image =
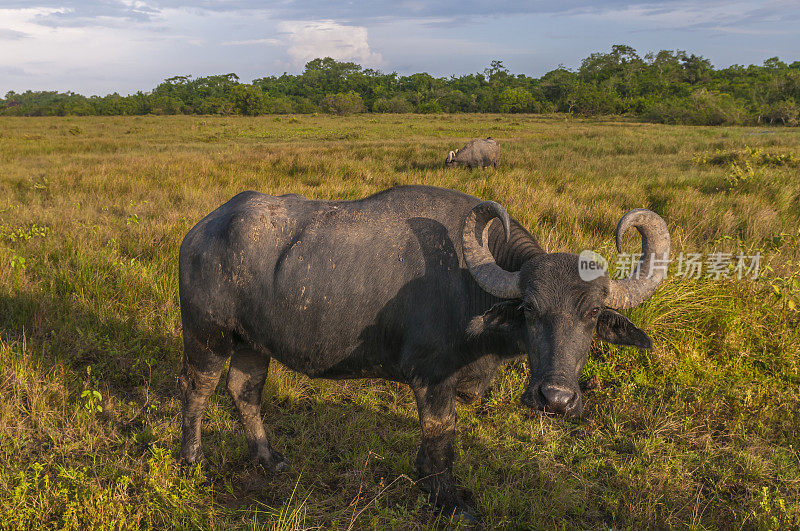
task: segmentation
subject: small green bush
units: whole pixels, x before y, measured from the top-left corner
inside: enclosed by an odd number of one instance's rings
[[[353,91],[325,96],[322,101],[322,107],[324,111],[332,114],[343,115],[362,113],[367,111],[360,95]]]
[[[691,94],[688,98],[677,97],[654,103],[645,110],[644,116],[647,120],[659,123],[690,125],[740,125],[751,121],[744,106],[729,94],[699,89]]]
[[[384,98],[377,99],[373,105],[373,112],[384,113],[408,113],[413,112],[413,107],[404,96],[396,96],[390,99]]]

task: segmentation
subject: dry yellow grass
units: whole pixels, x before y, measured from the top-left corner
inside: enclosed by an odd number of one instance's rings
[[[800,335],[798,331],[800,183],[797,178],[800,137],[791,129],[676,127],[531,116],[383,116],[22,118],[0,118],[0,492],[0,527],[332,527],[365,526],[426,527],[437,525],[414,486],[400,476],[411,471],[419,433],[412,397],[406,388],[388,382],[315,382],[275,366],[265,393],[265,422],[275,445],[291,459],[293,472],[273,479],[250,466],[231,404],[221,391],[213,398],[204,435],[211,471],[181,471],[176,464],[180,410],[175,384],[181,353],[176,251],[185,232],[205,214],[241,190],[301,194],[315,198],[357,198],[396,184],[422,183],[454,188],[503,203],[550,251],[593,248],[613,259],[613,229],[622,212],[635,207],[653,208],[669,222],[674,252],[762,252],[762,277],[757,281],[671,278],[649,302],[630,313],[658,342],[651,354],[596,344],[584,377],[598,376],[602,387],[588,394],[586,418],[579,424],[530,416],[517,402],[526,376],[522,364],[505,368],[481,404],[460,410],[457,473],[489,527],[783,527],[800,525]],[[445,153],[469,138],[491,135],[500,141],[504,153],[498,170],[445,170]],[[639,250],[631,235],[628,250]]]

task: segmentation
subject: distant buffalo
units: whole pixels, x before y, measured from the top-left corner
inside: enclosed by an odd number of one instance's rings
[[[499,161],[500,153],[500,148],[497,142],[491,136],[484,139],[475,139],[470,141],[462,148],[454,151],[450,151],[445,163],[449,167],[462,165],[470,168],[491,166],[496,167]]]
[[[636,307],[652,295],[667,273],[659,265],[669,254],[670,240],[665,222],[650,210],[634,209],[623,216],[616,229],[617,246],[628,229],[635,226],[642,235],[643,256],[628,279],[612,280],[602,269],[586,281],[580,275],[578,254],[545,252],[534,237],[498,204],[451,190],[425,186],[401,186],[355,201],[312,201],[296,195],[275,196],[243,191],[202,219],[184,238],[179,252],[179,286],[184,345],[184,365],[179,379],[183,394],[181,459],[189,464],[202,460],[201,418],[229,357],[227,387],[240,414],[251,455],[269,470],[287,469],[286,459],[269,445],[260,415],[262,392],[271,358],[296,371],[318,378],[381,378],[409,385],[415,395],[423,436],[415,464],[420,484],[436,505],[466,521],[474,521],[473,512],[458,495],[452,473],[456,419],[455,401],[470,403],[483,396],[502,362],[526,355],[531,372],[521,402],[532,409],[572,417],[581,416],[584,404],[578,382],[595,332],[601,341],[650,349],[652,340],[616,309]]]

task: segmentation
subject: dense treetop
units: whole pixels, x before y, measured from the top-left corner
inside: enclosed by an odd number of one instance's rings
[[[585,115],[628,115],[656,122],[691,124],[752,124],[761,123],[797,125],[800,118],[800,60],[788,64],[773,56],[762,64],[715,69],[706,58],[681,51],[664,50],[641,57],[631,46],[615,45],[608,53],[594,53],[583,60],[577,72],[560,66],[539,78],[509,72],[498,59],[481,73],[436,78],[424,72],[406,76],[361,67],[357,64],[322,57],[308,62],[300,75],[267,76],[243,84],[235,73],[200,77],[176,76],[165,80],[151,91],[122,96],[116,93],[101,97],[46,91],[10,92],[0,99],[0,114],[28,116],[63,115],[217,114],[247,115],[324,112],[342,114],[365,112],[417,113],[468,112],[533,113],[563,112]]]

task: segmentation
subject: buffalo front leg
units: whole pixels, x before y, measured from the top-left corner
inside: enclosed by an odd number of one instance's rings
[[[201,343],[189,332],[184,331],[184,365],[178,380],[183,399],[182,412],[182,440],[180,454],[181,461],[187,464],[201,463],[204,459],[201,442],[201,428],[202,418],[210,397],[217,385],[227,357],[227,353],[224,348],[220,348],[222,355],[215,349],[209,347],[210,342]]]
[[[472,510],[458,495],[452,473],[454,458],[454,447],[456,415],[454,406],[455,393],[452,385],[440,385],[413,387],[422,429],[422,441],[415,464],[421,490],[427,493],[432,503],[442,509],[446,515],[469,521],[475,520]]]
[[[270,358],[266,355],[250,350],[238,350],[232,355],[227,381],[227,387],[237,408],[244,430],[251,457],[267,469],[271,471],[280,472],[288,469],[288,463],[282,455],[270,447],[261,417],[261,410],[262,392],[267,376]]]

